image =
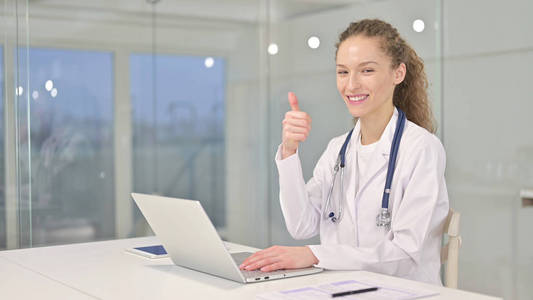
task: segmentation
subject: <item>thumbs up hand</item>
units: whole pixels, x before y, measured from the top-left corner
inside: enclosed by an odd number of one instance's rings
[[[281,155],[283,159],[295,153],[298,147],[299,143],[305,141],[311,128],[311,118],[307,113],[300,111],[297,98],[293,92],[289,92],[288,97],[288,101],[292,109],[286,113],[283,121],[282,122],[282,151]]]

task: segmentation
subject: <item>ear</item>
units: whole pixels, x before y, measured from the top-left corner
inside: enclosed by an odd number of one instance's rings
[[[406,74],[406,66],[404,63],[400,63],[400,65],[393,71],[394,75],[394,84],[397,85],[401,83],[404,79]]]

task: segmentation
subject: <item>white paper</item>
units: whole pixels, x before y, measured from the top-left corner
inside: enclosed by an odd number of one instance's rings
[[[330,296],[334,293],[349,291],[374,287],[378,287],[377,291],[344,296],[335,299],[344,300],[398,300],[417,299],[437,295],[439,292],[423,289],[410,289],[387,286],[368,281],[346,280],[320,285],[310,286],[274,292],[257,295],[256,299],[271,300],[309,300],[334,299]]]

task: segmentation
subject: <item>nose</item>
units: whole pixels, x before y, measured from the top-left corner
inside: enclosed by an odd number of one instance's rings
[[[351,91],[359,89],[361,85],[360,84],[359,79],[356,72],[354,72],[350,74],[347,87],[349,91]]]

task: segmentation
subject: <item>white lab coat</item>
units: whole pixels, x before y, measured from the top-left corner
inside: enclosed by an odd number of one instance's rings
[[[333,170],[338,154],[347,134],[332,139],[316,165],[311,179],[305,184],[300,161],[297,153],[281,160],[280,148],[275,156],[279,174],[281,207],[289,233],[296,239],[308,239],[320,233],[321,244],[308,246],[319,260],[318,266],[326,269],[347,270],[366,270],[442,285],[440,278],[440,253],[443,225],[449,209],[449,204],[444,175],[445,167],[445,152],[439,138],[410,121],[406,122],[399,149],[389,202],[392,218],[390,231],[386,232],[376,226],[376,217],[380,211],[387,170],[389,153],[398,116],[396,108],[379,142],[368,167],[368,174],[357,174],[357,169],[355,156],[356,142],[360,132],[360,123],[356,125],[347,150],[344,183],[345,194],[344,215],[340,223],[335,224],[322,216],[333,175]],[[363,176],[360,191],[356,196],[355,186],[359,176]]]

